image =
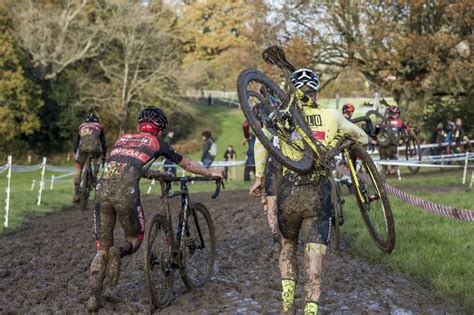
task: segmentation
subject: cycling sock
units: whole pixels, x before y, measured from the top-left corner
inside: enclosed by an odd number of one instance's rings
[[[317,315],[318,310],[318,306],[317,302],[307,302],[304,309],[304,315]]]
[[[285,312],[289,312],[292,310],[294,303],[295,299],[295,295],[296,281],[292,279],[282,279],[282,303],[283,311]]]
[[[317,253],[326,254],[326,252],[327,246],[323,244],[313,243],[307,243],[305,247],[305,252],[310,252],[308,251],[313,250]]]

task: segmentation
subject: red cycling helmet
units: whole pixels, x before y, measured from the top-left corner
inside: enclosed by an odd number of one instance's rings
[[[389,114],[398,115],[400,114],[400,108],[396,106],[389,106],[388,109],[387,108]]]
[[[348,113],[352,114],[355,110],[355,108],[353,104],[349,103],[345,104],[344,103],[342,110],[344,114],[347,113]]]

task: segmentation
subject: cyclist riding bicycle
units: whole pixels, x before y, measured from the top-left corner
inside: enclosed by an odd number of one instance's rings
[[[406,127],[402,120],[399,118],[400,114],[400,108],[396,106],[387,106],[388,119],[381,124],[382,125],[375,127],[379,130],[388,129],[389,127],[392,135],[393,135],[393,139],[398,139],[402,131],[402,129]],[[397,149],[398,144],[391,139],[388,143],[384,145],[378,144],[379,155],[381,160],[398,160]],[[391,166],[383,165],[383,169],[386,175],[393,175],[397,173],[398,167],[396,166]]]
[[[107,151],[104,130],[100,123],[98,117],[93,113],[89,113],[84,122],[79,126],[74,147],[76,166],[76,173],[74,181],[75,193],[73,200],[74,204],[80,201],[80,187],[82,170],[86,161],[88,155],[90,155],[93,160],[95,160],[93,172],[93,183],[95,183],[100,166],[100,162],[99,158],[102,157],[102,162],[105,161]]]
[[[96,201],[94,207],[94,228],[97,252],[92,262],[90,270],[90,297],[87,303],[87,310],[96,311],[103,305],[102,298],[103,282],[107,270],[108,283],[115,286],[119,280],[121,258],[134,253],[138,250],[144,237],[145,222],[143,209],[141,205],[139,183],[141,177],[150,177],[157,173],[148,169],[155,160],[161,156],[170,160],[190,172],[207,176],[215,176],[223,178],[223,170],[210,170],[205,168],[198,163],[178,153],[166,142],[158,138],[166,129],[168,121],[163,111],[156,107],[150,106],[139,112],[137,132],[123,135],[117,140],[110,154],[103,174],[97,186]],[[124,231],[126,240],[120,247],[114,246],[114,228],[117,217]]]
[[[282,313],[294,313],[294,306],[297,275],[297,264],[296,255],[298,240],[298,235],[300,231],[304,242],[304,256],[305,282],[303,290],[304,310],[305,314],[317,314],[318,304],[321,292],[320,288],[322,263],[329,240],[331,226],[332,206],[330,183],[325,171],[315,164],[314,168],[307,174],[303,175],[284,169],[277,197],[278,218],[279,228],[282,235],[279,265],[282,279]],[[291,81],[296,90],[293,96],[297,98],[309,127],[313,134],[314,138],[329,148],[323,159],[333,159],[336,151],[335,147],[343,138],[348,137],[359,143],[364,144],[368,142],[368,137],[362,129],[350,122],[338,110],[319,108],[318,103],[320,82],[315,73],[308,69],[299,69],[291,74]],[[261,151],[256,160],[257,174],[263,174],[267,159],[267,151],[258,140],[255,145],[255,151]],[[262,188],[261,179],[254,184],[252,193],[256,193]],[[280,144],[284,145],[284,140],[280,139]]]

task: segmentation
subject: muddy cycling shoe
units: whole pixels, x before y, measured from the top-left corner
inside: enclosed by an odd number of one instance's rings
[[[116,247],[111,247],[109,251],[109,261],[108,265],[107,274],[109,285],[114,286],[116,286],[118,282],[120,275],[120,263],[121,265],[120,249]]]
[[[73,203],[79,203],[80,201],[80,196],[79,192],[76,192],[73,198]]]
[[[97,312],[104,304],[104,299],[99,295],[91,295],[87,303],[86,307],[89,312]]]

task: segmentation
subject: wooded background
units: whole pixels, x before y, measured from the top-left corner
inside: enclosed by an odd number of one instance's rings
[[[197,1],[55,0],[5,0],[0,6],[0,154],[35,153],[44,155],[70,151],[76,128],[89,110],[96,112],[107,129],[107,136],[111,143],[118,134],[135,128],[136,113],[147,104],[164,108],[171,117],[179,138],[193,131],[193,112],[179,97],[188,89],[223,89],[233,92],[238,72],[254,66],[270,74],[277,80],[281,74],[261,62],[261,50],[272,44],[283,45],[289,58],[299,67],[314,68],[324,83],[323,96],[333,97],[337,91],[344,97],[373,95],[375,91],[394,98],[408,120],[415,121],[426,129],[456,117],[463,117],[466,130],[472,130],[474,116],[473,95],[473,2],[469,0],[450,1],[446,0],[428,1],[406,0],[388,1],[348,0],[323,1],[205,0]]]

